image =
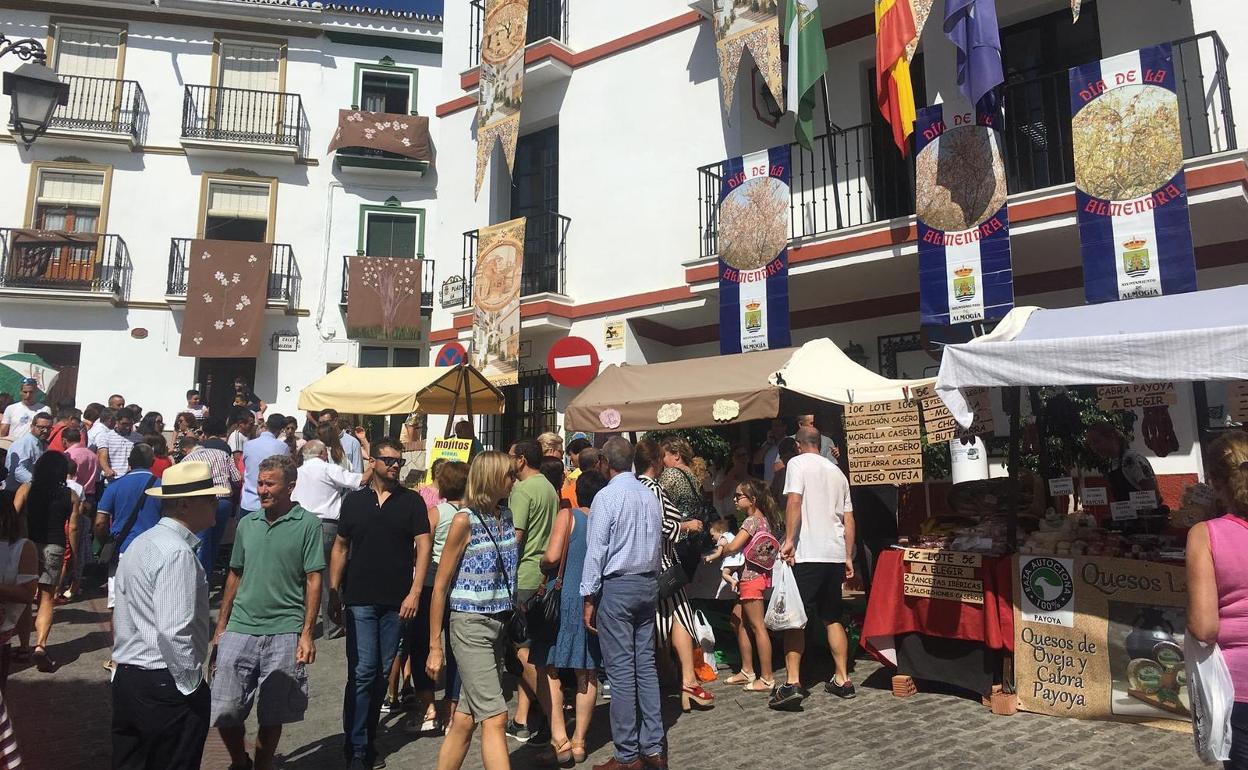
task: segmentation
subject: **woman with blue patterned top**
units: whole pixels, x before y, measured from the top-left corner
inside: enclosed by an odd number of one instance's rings
[[[516,535],[509,510],[499,504],[510,492],[515,476],[511,457],[499,452],[483,452],[471,461],[462,509],[453,517],[440,560],[431,600],[429,654],[425,670],[435,682],[445,663],[441,634],[444,607],[450,607],[449,639],[462,679],[460,698],[439,754],[438,768],[461,768],[477,723],[482,723],[482,759],[485,770],[501,770],[510,767],[505,732],[507,705],[501,683],[502,659],[506,642],[505,625],[512,612],[518,554]]]

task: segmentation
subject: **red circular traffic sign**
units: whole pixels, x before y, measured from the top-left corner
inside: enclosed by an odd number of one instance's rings
[[[453,341],[446,344],[440,349],[435,362],[437,366],[453,366],[461,364],[466,361],[466,351],[461,343]]]
[[[547,357],[547,369],[551,376],[557,383],[569,387],[578,388],[587,385],[598,374],[599,358],[597,351],[591,342],[581,337],[571,336],[558,340],[551,348]]]

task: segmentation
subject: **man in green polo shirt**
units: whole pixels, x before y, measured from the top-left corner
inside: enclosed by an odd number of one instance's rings
[[[302,721],[308,702],[308,680],[305,666],[315,661],[313,633],[321,596],[321,573],[325,566],[320,519],[291,501],[298,471],[288,455],[268,457],[259,464],[257,490],[262,509],[239,519],[214,642],[215,675],[212,684],[212,724],[218,728],[231,757],[231,770],[250,770],[253,766],[245,747],[245,720],[256,703],[259,728],[255,745],[255,770],[270,770],[284,724]]]

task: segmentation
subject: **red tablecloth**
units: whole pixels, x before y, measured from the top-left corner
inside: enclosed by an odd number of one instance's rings
[[[902,591],[905,570],[901,550],[888,550],[880,555],[872,580],[870,599],[861,635],[861,644],[875,659],[896,666],[893,638],[899,634],[912,633],[984,643],[989,648],[1013,651],[1012,561],[1010,557],[983,557],[984,604],[980,605],[944,600],[905,596]]]

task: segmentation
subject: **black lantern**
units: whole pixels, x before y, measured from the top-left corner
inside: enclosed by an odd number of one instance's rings
[[[46,131],[56,108],[68,103],[69,85],[60,80],[54,71],[39,63],[29,62],[3,75],[3,94],[11,96],[11,125],[28,150],[34,141]]]

